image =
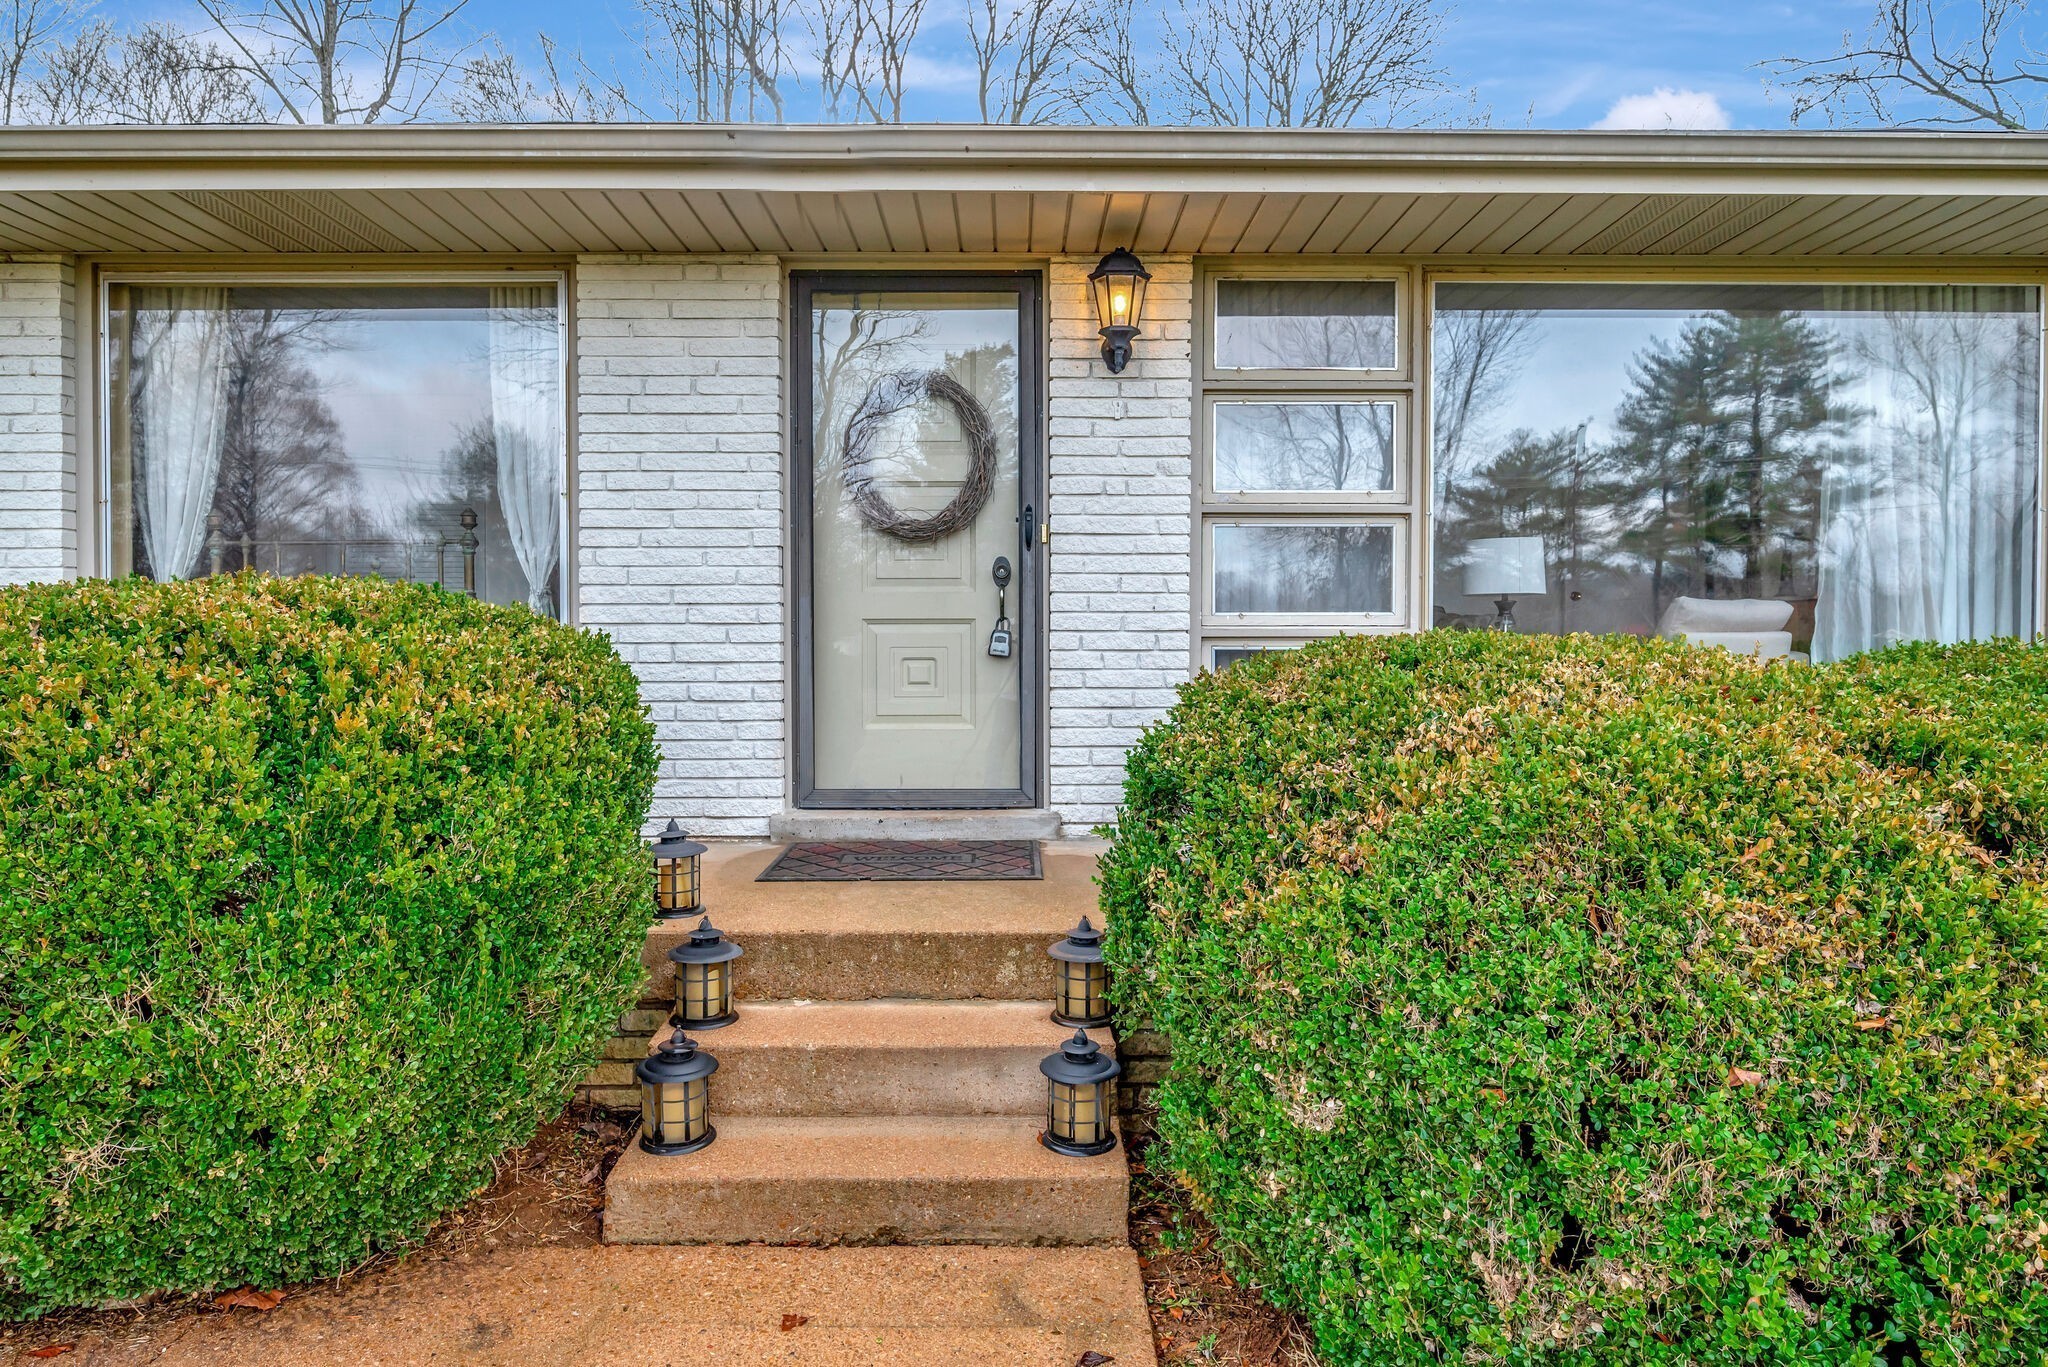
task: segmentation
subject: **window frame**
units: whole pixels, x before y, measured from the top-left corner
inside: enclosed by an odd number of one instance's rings
[[[1270,259],[1224,260],[1199,269],[1199,328],[1203,341],[1199,373],[1206,384],[1233,387],[1271,383],[1317,383],[1343,387],[1376,381],[1410,380],[1414,371],[1413,320],[1415,312],[1413,271],[1383,262],[1356,263],[1355,259],[1329,258],[1322,260],[1275,262]],[[1222,367],[1217,364],[1215,343],[1219,284],[1226,280],[1283,280],[1336,282],[1386,282],[1395,286],[1393,323],[1395,363],[1392,367],[1353,368],[1343,367],[1307,368]]]
[[[1202,399],[1203,449],[1204,456],[1203,485],[1209,505],[1227,507],[1316,507],[1334,501],[1346,506],[1403,507],[1410,499],[1409,419],[1407,394],[1347,391],[1263,391],[1251,393],[1233,391],[1205,392]],[[1244,490],[1219,488],[1216,477],[1218,410],[1226,405],[1385,405],[1393,411],[1392,464],[1388,487],[1363,490]]]
[[[1925,265],[1744,261],[1725,264],[1675,263],[1664,269],[1603,258],[1576,263],[1511,263],[1429,262],[1420,267],[1415,311],[1418,403],[1421,409],[1415,445],[1422,508],[1415,546],[1418,610],[1433,614],[1436,594],[1434,423],[1431,394],[1437,286],[1447,283],[1653,285],[1702,285],[2015,286],[2035,289],[2040,362],[2037,375],[2036,540],[2034,551],[2034,616],[2038,630],[2048,630],[2048,271],[2016,269],[2009,263],[1953,260]]]
[[[112,367],[108,365],[110,297],[114,285],[151,286],[198,284],[227,288],[281,285],[336,288],[484,286],[512,284],[550,284],[555,291],[558,386],[562,399],[563,436],[558,496],[561,501],[558,541],[561,586],[556,621],[575,626],[578,617],[574,527],[579,505],[575,494],[577,407],[573,383],[573,296],[571,272],[564,266],[521,263],[509,266],[467,265],[443,269],[399,268],[353,268],[340,264],[320,268],[250,269],[226,260],[217,266],[97,265],[94,270],[90,365],[93,369],[93,530],[92,573],[102,578],[112,575],[114,542],[112,486]]]
[[[1192,628],[1187,652],[1191,674],[1209,667],[1212,647],[1220,645],[1288,647],[1336,634],[1399,634],[1415,629],[1421,587],[1416,572],[1424,484],[1420,456],[1419,376],[1423,368],[1417,334],[1419,270],[1411,263],[1368,258],[1335,256],[1305,260],[1218,257],[1196,259],[1193,388],[1194,465],[1190,533]],[[1253,523],[1384,523],[1394,527],[1393,612],[1367,614],[1216,614],[1213,610],[1213,525]],[[1395,366],[1372,370],[1238,370],[1217,368],[1214,353],[1217,283],[1225,279],[1373,280],[1391,282],[1395,288]],[[1215,406],[1233,401],[1389,402],[1395,419],[1393,489],[1368,491],[1218,491],[1214,479]]]

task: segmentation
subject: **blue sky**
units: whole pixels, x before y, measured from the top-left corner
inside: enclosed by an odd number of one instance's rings
[[[1820,56],[1836,50],[1844,34],[1865,29],[1875,0],[1719,0],[1680,4],[1665,0],[1451,0],[1442,61],[1461,87],[1472,89],[1496,126],[1589,127],[1618,114],[1623,123],[1658,123],[1667,111],[1691,126],[1785,127],[1790,108],[1782,93],[1773,99],[1754,64],[1787,53]],[[637,22],[632,0],[588,0],[565,6],[558,0],[472,0],[463,16],[473,31],[491,33],[530,57],[535,33],[544,28],[567,49],[581,48],[599,68],[631,66],[635,54],[627,32]],[[930,0],[919,44],[921,77],[911,112],[919,120],[975,118],[961,0]],[[190,25],[196,13],[172,0],[102,0],[101,12],[134,21],[159,17]],[[811,101],[798,98],[791,111],[802,117]]]

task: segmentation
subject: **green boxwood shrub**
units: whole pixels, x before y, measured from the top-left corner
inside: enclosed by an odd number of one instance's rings
[[[1822,669],[1774,666],[1652,641],[1435,633],[1329,641],[1198,679],[1131,755],[1124,807],[1101,872],[1120,1009],[1156,1020],[1173,1050],[1152,1161],[1182,1182],[1270,1296],[1306,1314],[1332,1363],[2039,1363],[2048,1352],[2048,1007],[2044,1007],[2048,651],[2016,644],[1903,649]]]
[[[649,876],[638,836],[657,760],[632,673],[603,638],[429,588],[359,580],[239,577],[161,585],[136,580],[0,590],[0,1311],[16,1316],[158,1290],[275,1283],[336,1273],[410,1237],[489,1181],[493,1160],[560,1108],[637,984]]]

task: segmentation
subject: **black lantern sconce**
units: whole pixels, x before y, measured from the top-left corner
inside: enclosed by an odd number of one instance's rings
[[[737,1014],[733,1004],[733,962],[743,955],[744,949],[728,940],[711,923],[707,915],[690,934],[685,942],[670,950],[667,957],[675,964],[675,1016],[681,1028],[709,1031],[734,1022]]]
[[[657,916],[664,919],[674,919],[698,913],[702,906],[701,857],[708,848],[701,843],[689,840],[676,821],[672,818],[664,831],[651,847],[655,862],[655,903]]]
[[[702,1149],[714,1141],[717,1133],[710,1123],[710,1078],[720,1065],[678,1027],[659,1049],[636,1066],[635,1075],[641,1085],[643,1121],[639,1145],[649,1153],[666,1156],[687,1153]]]
[[[1041,1070],[1048,1080],[1047,1126],[1039,1139],[1049,1150],[1071,1156],[1095,1156],[1111,1151],[1117,1142],[1112,1128],[1116,1097],[1115,1080],[1122,1070],[1115,1060],[1102,1055],[1098,1045],[1078,1028],[1073,1037],[1041,1062]]]
[[[1131,358],[1131,342],[1139,333],[1146,287],[1151,277],[1137,257],[1127,248],[1121,247],[1105,256],[1088,278],[1093,288],[1102,339],[1102,356],[1111,373],[1120,373]]]
[[[1057,1025],[1102,1029],[1111,1023],[1105,995],[1107,974],[1102,947],[1103,934],[1084,916],[1079,925],[1062,940],[1051,945],[1046,952],[1059,964],[1055,1003],[1051,1018]]]

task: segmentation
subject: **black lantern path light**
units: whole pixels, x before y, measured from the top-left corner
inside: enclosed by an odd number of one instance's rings
[[[675,1016],[682,1029],[709,1030],[728,1025],[738,1017],[734,1003],[733,963],[744,954],[741,947],[725,938],[706,915],[683,943],[671,949],[667,956],[675,966]]]
[[[720,1066],[716,1058],[704,1051],[678,1027],[656,1052],[638,1063],[634,1072],[642,1088],[642,1127],[639,1146],[651,1154],[668,1156],[695,1152],[714,1142],[717,1133],[710,1122],[710,1078]]]
[[[1101,1029],[1112,1022],[1106,998],[1107,973],[1102,947],[1103,935],[1085,915],[1076,928],[1063,939],[1048,947],[1047,954],[1058,963],[1055,1004],[1051,1019],[1059,1025]]]
[[[1072,1156],[1094,1156],[1110,1152],[1117,1143],[1112,1127],[1115,1109],[1116,1079],[1122,1068],[1113,1058],[1105,1057],[1083,1029],[1077,1029],[1072,1038],[1063,1043],[1059,1051],[1045,1058],[1039,1068],[1048,1080],[1047,1126],[1040,1138],[1046,1149]]]
[[[1145,291],[1151,275],[1129,248],[1119,247],[1104,257],[1088,278],[1093,289],[1102,343],[1102,357],[1111,373],[1120,373],[1131,359],[1133,339],[1139,335]]]
[[[652,847],[655,864],[655,897],[656,915],[663,919],[674,919],[698,913],[702,906],[701,857],[708,849],[703,843],[689,840],[676,821],[672,818]]]

